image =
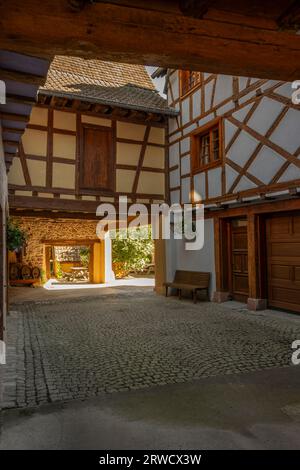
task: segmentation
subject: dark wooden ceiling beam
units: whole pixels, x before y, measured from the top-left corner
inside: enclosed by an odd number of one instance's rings
[[[19,144],[19,142],[9,140],[3,139],[3,143],[11,147],[15,147],[18,148]]]
[[[191,17],[200,19],[201,18],[208,12],[210,6],[211,8],[215,2],[212,0],[179,0],[179,6],[180,10],[185,16],[189,16]]]
[[[73,211],[80,211],[89,212],[95,214],[99,203],[98,201],[70,200],[54,198],[47,198],[31,197],[11,195],[9,197],[9,204],[11,208],[37,209],[53,210],[66,211],[70,210]]]
[[[115,2],[87,3],[83,9],[77,12],[72,11],[68,0],[27,0],[10,0],[9,4],[0,2],[0,35],[1,47],[5,49],[50,58],[56,54],[75,55],[90,58],[156,65],[173,68],[186,68],[208,72],[288,80],[299,79],[300,47],[300,36],[289,32],[279,31],[276,21],[280,14],[273,20],[264,15],[264,2],[258,2],[252,9],[252,16],[243,15],[242,2],[230,2],[231,8],[226,5],[226,11],[216,10],[219,14],[218,21],[206,14],[202,20],[185,16],[179,11],[178,2],[155,1],[147,2]],[[262,28],[260,17],[274,23],[274,29]],[[235,23],[228,22],[228,17],[236,12],[240,20]],[[166,4],[174,3],[176,7],[167,9]],[[247,24],[251,17],[252,25]]]
[[[8,93],[6,96],[6,101],[12,103],[23,104],[32,106],[33,105],[36,103],[36,99],[35,98],[23,96],[15,94]]]
[[[47,210],[38,210],[22,209],[18,209],[10,208],[10,215],[12,216],[35,217],[57,219],[78,219],[83,220],[81,219],[94,220],[99,220],[99,217],[96,216],[96,214],[90,213],[88,214],[80,212],[61,212],[63,211],[55,212]]]
[[[30,118],[30,116],[28,115],[17,114],[4,112],[0,112],[0,119],[3,120],[11,121],[24,122],[28,122]]]
[[[13,128],[9,127],[10,128],[6,127],[3,127],[2,129],[2,133],[8,133],[22,135],[24,133],[24,129]]]
[[[293,3],[287,10],[283,12],[283,14],[279,17],[278,22],[279,27],[283,30],[292,30],[296,31],[300,30],[300,7],[299,0],[297,0],[293,2]]]
[[[46,77],[44,75],[43,77],[36,75],[28,73],[5,69],[4,68],[0,68],[0,76],[2,80],[9,80],[17,82],[29,84],[38,86],[42,86],[45,82]]]
[[[29,116],[24,114],[5,113],[0,111],[0,119],[7,121],[27,122],[29,121]]]

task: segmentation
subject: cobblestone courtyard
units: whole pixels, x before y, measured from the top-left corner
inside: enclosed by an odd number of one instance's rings
[[[234,308],[207,302],[200,302],[195,305],[189,300],[179,301],[175,298],[166,298],[156,295],[149,289],[127,289],[114,294],[78,298],[50,300],[13,306],[8,325],[8,360],[4,401],[3,407],[30,406],[65,400],[82,399],[104,393],[133,390],[173,383],[188,382],[201,378],[229,374],[233,374],[291,365],[291,343],[300,337],[300,317],[270,311],[251,313],[242,308]]]

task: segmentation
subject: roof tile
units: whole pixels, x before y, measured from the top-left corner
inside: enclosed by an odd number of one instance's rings
[[[78,57],[62,56],[56,56],[50,66],[45,85],[40,88],[40,94],[51,94],[57,96],[65,96],[82,100],[87,101],[103,103],[127,108],[136,109],[164,114],[176,114],[175,110],[167,106],[167,101],[159,95],[144,66],[140,65],[110,62],[98,60],[86,60]]]

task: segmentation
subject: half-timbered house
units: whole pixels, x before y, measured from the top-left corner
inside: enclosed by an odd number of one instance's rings
[[[251,310],[270,306],[300,312],[300,111],[299,107],[292,102],[292,90],[290,82],[175,70],[157,69],[155,76],[167,74],[168,104],[179,112],[178,116],[170,117],[168,134],[170,199],[172,203],[203,202],[205,207],[205,247],[198,252],[184,250],[183,241],[173,241],[167,244],[167,278],[172,279],[176,268],[212,272],[211,298],[216,301],[224,301],[230,298],[246,302]]]
[[[69,57],[56,56],[50,67],[46,82],[39,90],[37,104],[33,107],[28,124],[19,144],[18,151],[9,169],[8,182],[10,213],[26,231],[28,235],[27,245],[22,261],[42,268],[46,278],[50,278],[50,260],[52,246],[86,245],[91,249],[90,279],[96,283],[109,281],[112,276],[109,240],[101,241],[96,237],[96,208],[102,202],[110,202],[117,205],[119,196],[126,195],[129,203],[134,202],[148,204],[164,201],[167,194],[165,129],[168,115],[174,115],[175,111],[167,106],[166,101],[158,94],[144,66],[115,63]]]

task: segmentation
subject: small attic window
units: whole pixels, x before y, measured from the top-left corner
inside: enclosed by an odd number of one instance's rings
[[[181,96],[183,96],[190,92],[192,90],[201,83],[201,72],[193,71],[181,70],[180,73],[180,86]]]

